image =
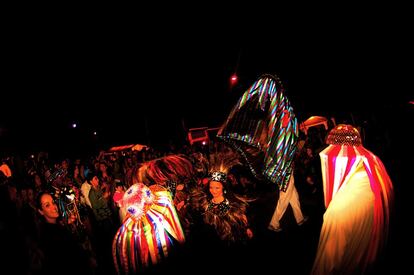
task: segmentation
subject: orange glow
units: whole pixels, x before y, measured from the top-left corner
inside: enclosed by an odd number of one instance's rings
[[[201,127],[199,128],[193,128],[189,129],[188,135],[188,139],[190,143],[190,145],[192,145],[197,142],[205,142],[206,145],[209,142],[208,127]]]
[[[308,129],[315,126],[322,125],[324,126],[327,131],[328,127],[328,122],[327,118],[320,116],[311,116],[311,117],[304,121],[300,124],[300,130],[301,130],[307,134]]]

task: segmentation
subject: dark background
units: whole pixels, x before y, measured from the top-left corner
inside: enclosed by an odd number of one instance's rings
[[[217,127],[221,125],[240,96],[263,73],[277,74],[281,79],[300,122],[312,115],[322,115],[336,118],[337,123],[350,123],[365,129],[365,147],[379,156],[384,163],[393,181],[396,194],[396,205],[387,258],[383,265],[387,271],[408,271],[408,255],[401,252],[401,246],[410,248],[412,243],[412,228],[406,224],[411,214],[412,176],[409,172],[414,162],[411,147],[414,105],[408,103],[414,100],[412,80],[412,15],[406,15],[411,9],[386,5],[368,6],[317,7],[313,4],[312,8],[300,6],[288,11],[268,6],[250,7],[246,11],[199,8],[184,15],[173,11],[143,8],[126,13],[101,13],[97,10],[78,11],[69,15],[56,11],[45,16],[41,13],[32,13],[29,19],[20,10],[2,25],[0,120],[0,156],[17,153],[28,154],[42,150],[50,151],[52,157],[72,157],[91,154],[114,145],[141,143],[157,146],[173,143],[185,143],[185,130],[194,127]],[[240,79],[236,86],[229,87],[229,78],[236,71]],[[70,126],[75,122],[79,125],[75,130]]]
[[[203,13],[190,13],[185,15],[161,13],[156,17],[145,18],[140,16],[117,20],[111,17],[84,14],[71,16],[56,14],[31,20],[17,18],[5,25],[2,59],[3,74],[0,116],[0,138],[1,150],[6,152],[47,150],[75,154],[131,143],[143,143],[155,146],[171,143],[185,143],[186,129],[196,127],[217,127],[221,125],[240,96],[263,73],[277,74],[281,79],[298,118],[302,121],[312,115],[323,115],[336,118],[337,123],[346,122],[361,126],[369,124],[388,133],[405,127],[414,109],[408,102],[413,99],[412,84],[408,82],[412,55],[409,51],[412,45],[408,33],[409,19],[398,10],[383,6],[380,10],[372,7],[355,9],[351,7],[324,12],[317,8],[297,10],[269,9],[268,13],[262,13],[265,7],[253,7],[245,13],[233,11],[217,13],[207,10]],[[231,75],[236,72],[239,77],[237,85],[231,87],[229,81]],[[74,129],[70,126],[76,122],[78,127]]]

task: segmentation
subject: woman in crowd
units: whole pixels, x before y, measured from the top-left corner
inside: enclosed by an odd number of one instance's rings
[[[41,274],[91,274],[91,269],[89,263],[87,254],[82,249],[66,225],[61,222],[58,207],[50,193],[44,192],[39,193],[36,201],[36,205],[38,212],[43,218],[40,229],[39,245],[43,255],[42,268]],[[77,218],[73,216],[68,219],[68,224],[73,223]]]

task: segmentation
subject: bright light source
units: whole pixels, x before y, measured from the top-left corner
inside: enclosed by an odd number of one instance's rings
[[[202,145],[206,145],[206,141],[204,141],[203,140]]]
[[[230,79],[231,83],[231,85],[235,85],[237,83],[238,79],[237,75],[235,74],[233,74]]]
[[[97,134],[96,130],[95,132],[93,132],[94,135],[98,135]]]
[[[76,128],[77,126],[76,122],[75,124],[74,122],[72,125],[72,128]]]

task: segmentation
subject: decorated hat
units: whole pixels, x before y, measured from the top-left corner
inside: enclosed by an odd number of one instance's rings
[[[145,214],[151,206],[154,200],[154,195],[148,187],[141,183],[136,183],[129,187],[129,188],[125,193],[121,201],[121,204],[126,210],[135,220],[140,220],[141,216]]]
[[[225,148],[220,152],[214,153],[210,155],[209,162],[209,177],[208,175],[209,180],[224,183],[226,183],[227,179],[227,175],[230,169],[235,165],[240,164],[239,155],[234,151],[230,148]]]
[[[334,128],[330,131],[327,137],[326,143],[330,145],[341,145],[354,146],[358,146],[362,145],[361,137],[359,132],[356,128],[351,125],[343,124],[339,124]]]

